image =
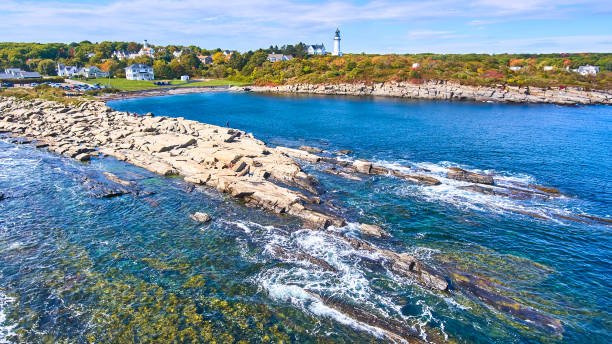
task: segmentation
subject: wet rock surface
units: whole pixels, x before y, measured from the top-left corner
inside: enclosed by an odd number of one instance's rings
[[[448,169],[447,178],[452,179],[474,183],[489,185],[494,185],[493,177],[473,172],[470,172],[456,167],[452,167]]]

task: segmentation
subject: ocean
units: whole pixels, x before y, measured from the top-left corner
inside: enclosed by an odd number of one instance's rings
[[[317,178],[328,191],[320,197],[340,208],[349,225],[318,232],[304,228],[297,219],[256,210],[204,186],[193,189],[180,178],[162,177],[108,157],[82,163],[0,137],[0,191],[8,197],[0,202],[0,343],[25,342],[127,343],[132,342],[333,342],[344,343],[393,341],[380,327],[363,320],[365,314],[390,324],[398,324],[425,341],[469,343],[609,343],[612,339],[612,226],[604,220],[612,220],[612,106],[572,106],[416,101],[387,98],[270,95],[218,92],[112,101],[107,104],[117,110],[179,117],[244,130],[269,144],[296,148],[303,145],[321,148],[324,155],[335,156],[342,150],[354,151],[342,160],[366,159],[388,167],[431,176],[444,182],[436,186],[417,185],[391,176],[366,176],[360,182],[329,174],[319,165],[303,163],[303,169]],[[332,233],[340,232],[359,237],[358,223],[375,223],[391,234],[393,238],[367,239],[382,247],[411,254],[443,270],[476,276],[494,292],[530,308],[538,315],[559,320],[563,330],[555,330],[490,305],[482,295],[453,290],[443,293],[431,292],[375,263],[377,257],[349,246]],[[449,166],[492,175],[500,186],[544,185],[561,191],[558,197],[507,197],[479,193],[463,188],[467,183],[446,178]],[[110,198],[94,198],[83,185],[83,177],[107,170],[135,183],[147,193]],[[332,272],[274,255],[277,247],[322,259],[334,268]],[[209,213],[214,221],[201,225],[188,217],[197,210]]]

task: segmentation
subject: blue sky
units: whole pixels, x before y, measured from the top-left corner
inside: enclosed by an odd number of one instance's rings
[[[0,41],[38,42],[111,41],[140,41],[147,39],[154,44],[196,45],[206,48],[236,49],[242,51],[275,45],[291,44],[301,41],[308,44],[323,43],[331,50],[335,28],[340,27],[342,34],[342,51],[356,53],[416,53],[423,52],[446,53],[479,53],[612,52],[612,0],[487,0],[465,1],[433,0],[429,1],[363,0],[227,0],[223,1],[195,0],[166,1],[160,0],[69,0],[65,1],[39,0],[24,1],[2,0],[0,11]]]

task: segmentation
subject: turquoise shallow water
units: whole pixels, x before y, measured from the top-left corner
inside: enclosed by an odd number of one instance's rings
[[[333,297],[383,318],[399,321],[431,340],[476,343],[608,343],[612,338],[612,240],[609,225],[564,220],[561,216],[584,214],[610,218],[612,201],[612,107],[573,107],[408,101],[338,97],[300,97],[223,93],[135,99],[108,103],[114,109],[175,116],[242,129],[272,145],[315,146],[332,153],[345,148],[356,151],[349,159],[364,158],[394,167],[411,166],[440,179],[448,165],[493,173],[501,183],[532,183],[556,187],[566,196],[558,198],[517,200],[477,194],[458,189],[463,183],[447,181],[441,186],[418,186],[394,178],[375,176],[360,182],[325,174],[316,166],[303,166],[323,183],[328,192],[324,198],[342,207],[351,225],[335,230],[356,234],[355,223],[377,223],[393,235],[395,239],[376,241],[381,246],[412,253],[433,264],[464,271],[498,282],[500,293],[562,322],[563,333],[556,333],[498,311],[469,294],[434,294],[369,263],[374,258],[357,252],[329,234],[302,230],[296,220],[249,209],[207,188],[191,190],[181,179],[160,177],[111,159],[97,159],[86,165],[28,147],[0,141],[0,189],[11,197],[0,202],[0,343],[20,338],[29,342],[139,342],[203,341],[368,342],[387,340],[376,331],[326,306],[306,291]],[[108,170],[133,181],[153,195],[97,199],[86,191],[81,176]],[[279,259],[270,252],[273,245],[318,256],[340,271],[336,273],[318,271],[307,264]],[[201,226],[187,218],[193,211],[205,211],[213,215],[213,223]],[[537,214],[543,218],[522,215],[515,209]]]

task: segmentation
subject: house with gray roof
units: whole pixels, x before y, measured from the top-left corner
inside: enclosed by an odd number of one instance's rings
[[[152,67],[144,64],[133,64],[125,68],[126,74],[126,79],[131,80],[154,80],[154,71]]]
[[[306,50],[309,55],[325,55],[326,53],[325,47],[324,46],[322,42],[320,45],[309,45]]]

